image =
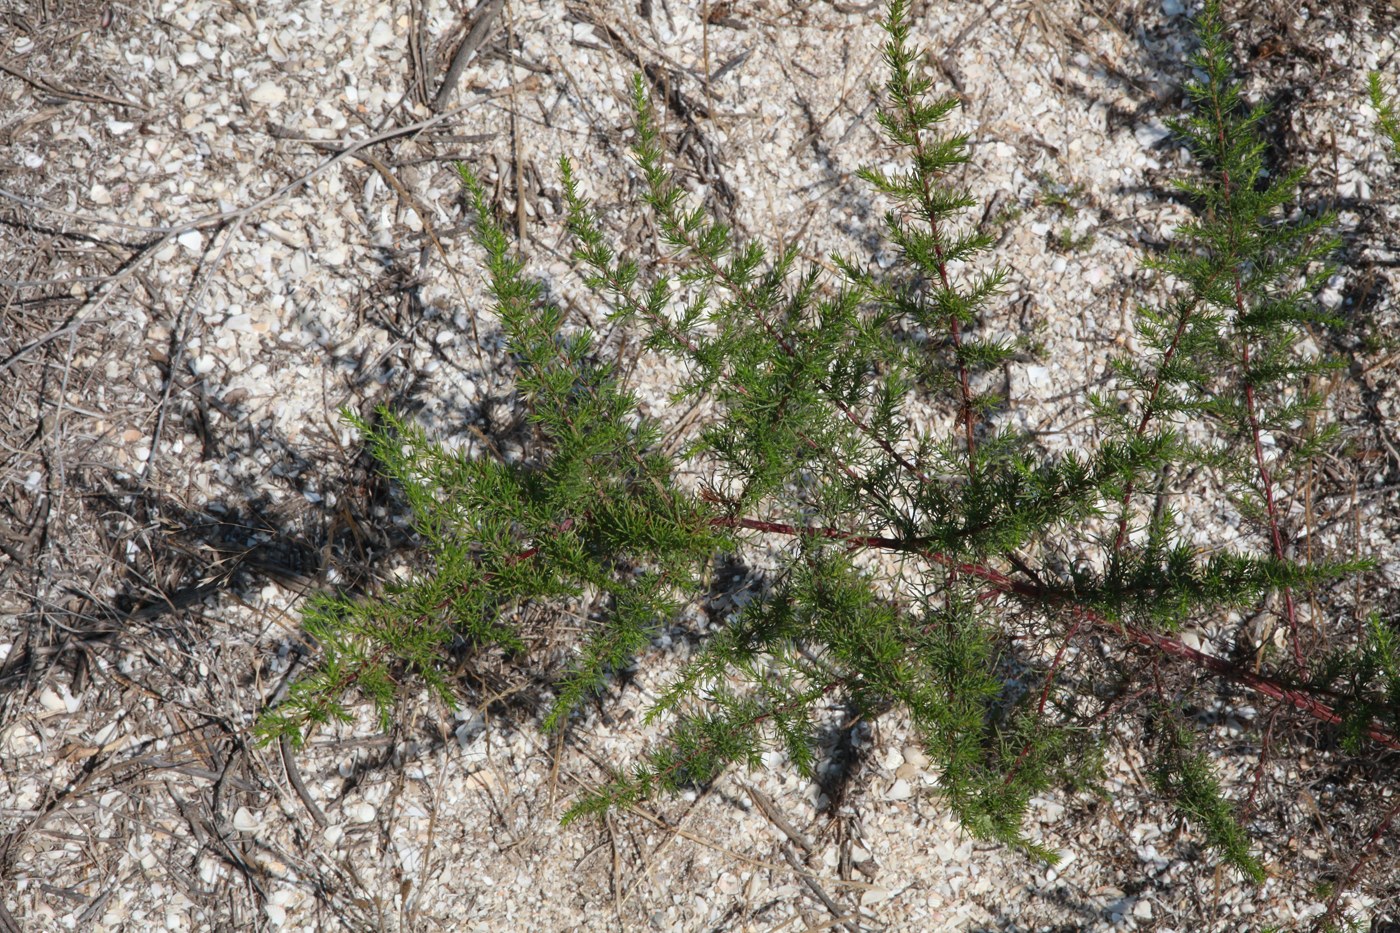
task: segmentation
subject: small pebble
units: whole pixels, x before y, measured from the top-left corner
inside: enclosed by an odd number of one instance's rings
[[[376,811],[375,807],[367,803],[359,803],[346,808],[345,813],[346,817],[353,823],[363,824],[368,823],[374,820],[376,816]]]
[[[901,800],[910,799],[913,795],[913,790],[911,785],[908,780],[902,779],[897,779],[886,794],[886,798],[892,800]]]
[[[261,827],[261,819],[245,806],[239,806],[236,811],[233,818],[233,826],[235,830],[245,833],[254,833]]]
[[[249,99],[255,102],[270,105],[279,105],[285,102],[287,98],[286,90],[269,81],[264,81],[255,87],[248,95]]]

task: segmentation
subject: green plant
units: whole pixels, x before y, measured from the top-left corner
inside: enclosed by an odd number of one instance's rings
[[[1324,723],[1342,724],[1347,741],[1397,748],[1394,644],[1381,623],[1357,653],[1336,652],[1313,671],[1322,649],[1299,624],[1295,594],[1365,563],[1292,560],[1278,487],[1336,435],[1316,425],[1324,402],[1308,386],[1336,364],[1300,350],[1302,336],[1331,322],[1314,297],[1330,273],[1330,218],[1296,208],[1301,172],[1268,176],[1258,129],[1264,111],[1243,104],[1217,9],[1203,14],[1188,116],[1173,126],[1199,166],[1178,188],[1196,212],[1156,267],[1177,286],[1167,304],[1138,308],[1138,354],[1113,361],[1114,391],[1090,398],[1101,436],[1091,453],[1040,454],[1028,437],[990,423],[998,398],[984,387],[1016,351],[1013,341],[986,337],[1006,274],[985,256],[995,239],[967,220],[975,199],[954,180],[970,153],[966,136],[940,134],[958,102],[932,99],[901,0],[892,0],[887,16],[886,81],[878,122],[905,169],[860,174],[890,205],[883,228],[902,261],[890,274],[842,256],[833,282],[788,249],[771,256],[691,205],[670,169],[644,81],[635,81],[636,161],[666,266],[615,249],[580,192],[571,163],[561,165],[575,258],[618,319],[685,367],[679,398],[706,402],[715,416],[682,444],[664,445],[667,427],[643,416],[592,339],[527,279],[482,186],[467,167],[461,173],[493,295],[535,437],[527,457],[508,463],[446,449],[394,414],[350,419],[405,496],[434,569],[371,598],[325,595],[307,609],[306,630],[322,646],[322,664],[259,722],[262,735],[300,741],[310,727],[345,717],[344,694],[358,687],[388,716],[396,684],[413,672],[450,702],[447,650],[454,640],[519,648],[505,611],[518,604],[588,599],[599,611],[544,720],[561,730],[700,588],[718,554],[772,562],[771,584],[706,642],[648,714],[671,722],[670,740],[569,808],[567,820],[713,778],[734,761],[753,767],[775,745],[806,775],[817,762],[816,722],[836,698],[867,716],[902,708],[938,770],[942,795],[971,833],[1053,860],[1021,827],[1031,797],[1056,786],[1091,784],[1108,737],[1127,718],[1153,724],[1154,782],[1223,858],[1257,881],[1264,872],[1185,715],[1197,687],[1162,688],[1159,664],[1168,661],[1244,687]],[[1184,623],[1276,597],[1287,650],[1265,670],[1197,650],[1175,635]],[[1262,552],[1198,551],[1174,505],[1192,495],[1176,478],[1200,466],[1254,528]],[[927,432],[906,413],[917,398],[943,406],[943,433]],[[1078,648],[1092,638],[1114,646],[1107,660]]]
[[[1051,240],[1055,248],[1062,252],[1075,252],[1085,250],[1092,246],[1095,239],[1094,233],[1090,230],[1076,236],[1072,222],[1078,217],[1080,204],[1086,193],[1083,183],[1067,184],[1056,182],[1048,175],[1042,175],[1036,199],[1037,203],[1051,209],[1067,225],[1055,231]]]
[[[1378,127],[1390,144],[1392,156],[1400,160],[1400,116],[1397,112],[1393,98],[1385,90],[1379,72],[1371,72],[1368,77],[1368,91],[1370,100],[1378,118]]]
[[[1056,248],[1063,252],[1076,252],[1089,249],[1095,241],[1095,236],[1091,230],[1076,236],[1072,227],[1064,227],[1059,230],[1054,241]]]
[[[1056,210],[1067,219],[1072,219],[1078,215],[1078,202],[1085,196],[1086,190],[1082,183],[1066,184],[1054,181],[1048,174],[1041,174],[1037,201]]]

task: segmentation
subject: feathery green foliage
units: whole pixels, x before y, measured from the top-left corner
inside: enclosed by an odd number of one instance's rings
[[[1209,844],[1256,883],[1263,883],[1267,877],[1263,867],[1251,853],[1247,835],[1234,817],[1231,806],[1224,798],[1208,758],[1195,750],[1193,733],[1181,721],[1169,721],[1162,727],[1151,777],[1155,787],[1175,801],[1182,812],[1198,826]]]
[[[1400,732],[1400,637],[1393,624],[1374,616],[1369,621],[1365,637],[1356,651],[1333,651],[1326,659],[1314,682],[1316,686],[1340,697],[1337,708],[1342,715],[1341,742],[1351,752],[1361,755],[1367,744],[1367,729],[1378,722],[1389,732]]]
[[[1400,115],[1397,111],[1393,97],[1385,90],[1380,72],[1371,72],[1368,76],[1368,92],[1371,103],[1377,113],[1378,127],[1390,144],[1392,157],[1400,161]]]
[[[1224,859],[1258,882],[1264,873],[1184,715],[1190,693],[1090,716],[1096,691],[1120,696],[1145,676],[1139,651],[1178,658],[1334,721],[1322,699],[1348,686],[1342,733],[1350,744],[1400,725],[1400,652],[1381,623],[1357,654],[1336,653],[1310,673],[1291,594],[1361,568],[1365,562],[1294,561],[1279,486],[1332,439],[1315,386],[1337,364],[1303,350],[1310,330],[1334,324],[1315,298],[1331,270],[1331,218],[1298,205],[1301,172],[1267,172],[1261,108],[1245,104],[1217,7],[1202,14],[1187,115],[1172,126],[1197,166],[1177,187],[1195,213],[1155,267],[1174,289],[1170,301],[1137,309],[1138,354],[1113,361],[1113,391],[1090,398],[1101,438],[1088,454],[1043,455],[1029,437],[992,424],[994,374],[1019,352],[1011,341],[991,336],[1008,273],[988,255],[996,239],[969,219],[976,202],[957,174],[971,157],[968,137],[954,132],[958,99],[934,98],[923,57],[911,43],[907,3],[891,0],[885,22],[887,76],[877,118],[896,168],[863,168],[859,174],[889,206],[882,226],[900,261],[892,270],[836,255],[834,282],[788,247],[771,254],[693,205],[673,172],[645,81],[636,78],[634,159],[658,237],[655,256],[636,256],[610,243],[567,158],[560,164],[575,262],[617,320],[684,367],[678,397],[705,405],[710,417],[692,437],[668,439],[667,426],[644,417],[595,343],[528,279],[476,176],[460,170],[492,294],[536,439],[527,456],[509,463],[446,449],[386,410],[372,422],[350,416],[386,473],[403,490],[433,570],[371,597],[323,596],[310,603],[304,622],[323,659],[259,725],[263,735],[301,738],[308,729],[348,717],[343,697],[357,688],[386,715],[406,671],[451,701],[444,654],[454,639],[519,648],[509,610],[525,603],[590,602],[592,623],[543,723],[559,730],[688,603],[719,555],[772,564],[771,583],[724,623],[661,692],[648,717],[669,724],[669,738],[568,809],[569,820],[714,779],[732,762],[755,768],[775,748],[808,777],[819,763],[818,728],[837,707],[868,718],[896,708],[907,714],[938,774],[940,794],[969,832],[1052,862],[1054,854],[1022,827],[1031,798],[1056,788],[1092,786],[1114,725],[1134,714],[1158,723],[1154,780]],[[1273,680],[1192,649],[1171,636],[1182,624],[1278,596],[1291,650]],[[1251,525],[1259,549],[1198,550],[1173,503],[1185,501],[1176,479],[1186,467],[1203,467]],[[946,412],[941,429],[914,424],[907,411],[918,400]],[[1077,646],[1088,635],[1116,645],[1120,656],[1100,663]]]

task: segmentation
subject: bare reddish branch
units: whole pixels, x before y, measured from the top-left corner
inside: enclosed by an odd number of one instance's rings
[[[1274,496],[1272,479],[1264,458],[1260,428],[1257,418],[1254,385],[1246,380],[1245,395],[1248,418],[1251,431],[1256,463],[1264,493],[1267,510],[1272,551],[1275,558],[1281,561],[1285,559],[1277,507]],[[1282,589],[1285,611],[1294,658],[1301,674],[1306,677],[1306,666],[1300,642],[1294,600],[1289,586],[1285,585]],[[1242,362],[1247,374],[1250,363],[1250,348],[1247,336],[1243,339]],[[1243,308],[1237,278],[1237,303],[1242,314]]]

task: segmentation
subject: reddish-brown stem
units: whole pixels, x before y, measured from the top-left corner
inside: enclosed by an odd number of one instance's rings
[[[1285,560],[1285,555],[1271,476],[1264,458],[1260,427],[1258,422],[1254,386],[1248,376],[1251,357],[1248,335],[1241,337],[1242,349],[1242,363],[1246,380],[1244,387],[1247,415],[1252,438],[1256,463],[1262,486],[1267,510],[1272,551],[1275,559],[1281,562]],[[1290,587],[1285,584],[1282,589],[1287,624],[1295,662],[1302,676],[1306,678],[1306,668],[1299,637],[1295,606]],[[1241,283],[1237,273],[1235,280],[1236,308],[1238,314],[1245,313]]]
[[[960,392],[960,418],[964,427],[967,447],[969,474],[975,473],[975,431],[969,374],[962,355],[961,323],[956,313],[949,313],[950,334],[958,369]],[[939,228],[932,203],[931,180],[923,173],[921,180],[925,209],[933,236],[937,267],[941,286],[946,292],[951,290],[942,243],[939,239]],[[916,131],[913,136],[918,159],[923,160],[924,149],[921,135]]]
[[[1096,725],[1108,719],[1114,710],[1125,706],[1136,701],[1150,692],[1151,688],[1143,687],[1129,694],[1126,689],[1119,695],[1107,701],[1098,713],[1088,719],[1088,725]]]
[[[1324,723],[1335,725],[1342,723],[1342,716],[1306,689],[1290,685],[1190,647],[1173,637],[1109,619],[1096,611],[1072,602],[1067,596],[1037,584],[1013,579],[994,569],[928,550],[899,539],[854,534],[838,529],[823,527],[804,527],[746,518],[718,517],[710,521],[715,526],[747,529],[793,536],[804,536],[843,541],[867,547],[913,552],[948,569],[980,579],[1001,592],[1018,597],[1031,605],[1056,607],[1070,614],[1076,621],[1105,633],[1112,633],[1132,643],[1184,661],[1286,704]],[[1368,737],[1387,748],[1400,751],[1400,738],[1371,723],[1364,731]]]
[[[1356,859],[1343,882],[1338,885],[1329,900],[1327,910],[1318,920],[1315,929],[1322,930],[1331,929],[1331,923],[1335,920],[1337,908],[1343,893],[1351,887],[1362,868],[1375,854],[1376,845],[1400,812],[1400,798],[1397,798],[1363,846],[1361,853]]]
[[[1250,377],[1251,350],[1249,337],[1238,321],[1246,312],[1244,293],[1238,262],[1235,262],[1233,289],[1237,328],[1241,331],[1241,358],[1247,416],[1254,449],[1256,463],[1266,503],[1272,550],[1276,560],[1284,561],[1285,557],[1271,477],[1264,458],[1260,427],[1258,421],[1254,385]],[[1296,611],[1290,587],[1286,584],[1282,590],[1285,607],[1285,614],[1295,662],[1301,676],[1306,677],[1306,667],[1299,638]],[[1227,151],[1225,115],[1220,111],[1218,98],[1215,102],[1215,122],[1220,153]],[[1222,168],[1222,183],[1225,202],[1230,203],[1232,181],[1228,169]]]
[[[1251,788],[1244,805],[1246,811],[1252,810],[1270,754],[1272,735],[1275,721],[1281,708],[1277,703],[1270,711],[1262,739],[1259,758],[1253,773]]]
[[[1076,621],[1069,631],[1054,658],[1046,677],[1037,707],[1037,717],[1043,715],[1049,692],[1059,668],[1064,654],[1073,638],[1079,632],[1080,622]]]
[[[968,466],[969,474],[975,474],[975,428],[968,370],[961,357],[962,340],[961,335],[961,324],[956,314],[950,314],[950,332],[955,354],[958,359],[958,368],[961,396],[960,409],[960,419],[963,423],[968,453]],[[944,269],[945,264],[941,258],[942,248],[938,245],[939,261],[939,271],[944,280],[944,287],[947,288],[947,281]]]
[[[969,374],[962,356],[961,323],[955,311],[948,315],[950,336],[957,364],[960,393],[960,405],[959,418],[964,427],[967,450],[969,475],[975,475],[975,426]],[[937,212],[933,203],[932,180],[926,172],[920,172],[922,207],[930,225],[935,253],[936,265],[942,289],[946,292],[951,291],[943,244],[939,234]],[[921,133],[915,128],[912,133],[916,163],[923,164],[926,160],[926,152]],[[906,105],[906,115],[912,128],[916,125],[912,99]]]
[[[1015,580],[996,570],[928,550],[904,540],[882,536],[861,535],[825,526],[805,527],[751,518],[720,516],[709,520],[713,527],[738,528],[797,537],[816,537],[862,547],[913,552],[954,572],[978,578],[994,590],[1018,597],[1030,605],[1057,607],[1075,619],[1050,667],[1037,708],[1037,717],[1042,716],[1054,678],[1068,644],[1084,625],[1119,636],[1132,643],[1183,660],[1290,706],[1322,722],[1338,726],[1343,717],[1305,689],[1291,686],[1188,646],[1173,637],[1109,619],[1040,584]],[[1363,730],[1369,738],[1390,750],[1400,750],[1400,738],[1371,723]],[[508,558],[509,564],[531,559],[541,551],[536,545]],[[1386,829],[1396,814],[1398,803],[1372,837],[1372,845]],[[1028,752],[1028,747],[1021,750],[1006,779],[1009,783]],[[1353,867],[1348,883],[1360,868],[1364,858]],[[435,608],[444,609],[450,602],[450,596]],[[561,532],[572,526],[571,519],[560,526]]]

